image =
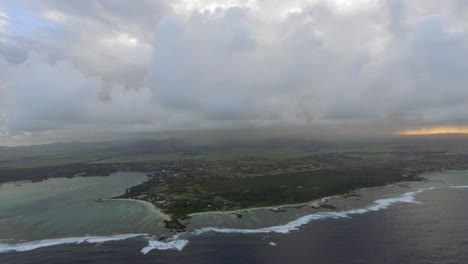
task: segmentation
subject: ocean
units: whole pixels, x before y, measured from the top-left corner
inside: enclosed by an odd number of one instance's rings
[[[410,183],[358,191],[355,196],[348,198],[337,197],[329,200],[337,210],[316,210],[309,207],[286,208],[286,212],[278,213],[267,210],[244,211],[240,219],[231,214],[205,214],[191,218],[191,226],[187,233],[169,234],[160,226],[162,218],[144,204],[130,201],[119,201],[106,203],[96,202],[98,196],[114,194],[145,179],[144,175],[132,173],[101,177],[65,179],[54,179],[39,183],[27,183],[0,187],[0,263],[208,263],[437,263],[468,263],[468,171],[446,171],[424,175],[432,181],[421,183]],[[45,202],[54,205],[36,209]],[[163,232],[168,239],[159,241]],[[78,193],[82,194],[82,198],[76,198]]]

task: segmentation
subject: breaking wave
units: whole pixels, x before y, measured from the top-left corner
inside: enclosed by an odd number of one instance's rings
[[[421,190],[406,193],[396,198],[383,199],[377,200],[371,205],[365,208],[348,210],[339,212],[322,212],[306,215],[301,217],[286,224],[276,226],[254,229],[237,229],[225,228],[207,227],[195,230],[192,234],[199,235],[207,232],[230,233],[243,233],[247,234],[262,233],[288,233],[291,231],[298,230],[299,227],[309,223],[314,220],[329,219],[347,218],[353,215],[362,214],[373,211],[383,210],[396,203],[417,203],[414,199],[415,195],[424,191],[426,189],[419,189]]]
[[[190,242],[186,239],[184,239],[180,238],[181,234],[179,234],[172,237],[166,241],[164,242],[157,240],[148,240],[148,246],[142,249],[140,253],[146,254],[151,251],[155,249],[162,250],[178,250],[180,251]]]
[[[67,244],[75,244],[88,243],[97,244],[106,242],[115,241],[126,240],[132,238],[145,236],[148,234],[118,234],[120,235],[104,236],[93,236],[73,237],[65,238],[49,239],[11,244],[4,244],[0,243],[0,253],[11,252],[19,252],[28,251],[40,248],[60,245]]]
[[[468,184],[467,186],[448,186],[451,188],[459,189],[468,188]]]

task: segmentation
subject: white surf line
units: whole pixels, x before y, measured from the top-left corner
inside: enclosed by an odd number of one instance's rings
[[[459,189],[468,188],[468,185],[464,186],[448,186],[451,188]]]
[[[363,214],[368,212],[384,210],[396,203],[420,203],[414,200],[415,195],[423,192],[426,190],[432,190],[434,187],[422,188],[416,191],[404,193],[400,196],[395,198],[381,199],[375,201],[374,203],[367,207],[359,209],[355,209],[338,212],[320,212],[303,216],[284,225],[253,229],[240,229],[226,228],[208,227],[202,228],[186,234],[197,236],[207,232],[228,233],[256,234],[261,233],[281,233],[285,234],[298,229],[302,226],[307,224],[315,220],[326,219],[330,219],[347,218],[353,215]],[[145,254],[155,249],[163,250],[172,249],[182,250],[189,242],[189,240],[180,238],[183,234],[179,234],[172,237],[166,242],[162,242],[157,240],[149,240],[149,245],[140,251]]]
[[[415,195],[424,191],[426,189],[419,189],[418,191],[410,192],[404,194],[399,197],[394,198],[382,199],[377,200],[370,206],[360,209],[355,209],[338,212],[321,212],[303,216],[284,225],[281,225],[263,228],[253,229],[237,229],[225,228],[207,227],[196,230],[191,234],[197,235],[212,231],[220,233],[247,233],[245,234],[254,233],[289,233],[290,231],[297,230],[301,226],[310,223],[311,221],[323,219],[331,219],[346,218],[352,215],[362,214],[373,211],[383,210],[396,203],[417,203],[414,199]]]
[[[105,242],[125,240],[132,238],[138,237],[147,236],[147,234],[118,234],[120,235],[102,236],[94,236],[72,237],[66,238],[48,239],[10,244],[6,244],[0,243],[0,253],[13,252],[21,252],[28,251],[40,248],[60,245],[67,244],[78,244],[85,243],[100,244]]]

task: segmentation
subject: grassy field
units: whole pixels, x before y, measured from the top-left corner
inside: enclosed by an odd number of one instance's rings
[[[244,148],[240,149],[232,149],[222,150],[206,151],[195,153],[177,153],[155,154],[145,154],[125,156],[120,156],[97,161],[94,163],[123,163],[146,162],[171,161],[185,159],[190,159],[208,161],[227,161],[244,160],[246,161],[255,159],[278,160],[284,160],[300,158],[314,155],[315,154],[303,149],[289,148],[274,148],[266,149]]]
[[[147,163],[173,161],[184,159],[191,159],[205,161],[245,161],[261,159],[263,160],[280,161],[327,155],[343,155],[349,158],[365,159],[371,162],[383,163],[401,158],[401,152],[415,152],[449,152],[455,154],[468,154],[468,140],[464,138],[445,140],[438,138],[432,138],[427,140],[407,138],[392,142],[366,142],[340,143],[328,142],[317,147],[315,142],[305,141],[299,144],[295,143],[291,146],[286,143],[279,146],[270,146],[266,144],[255,146],[236,145],[203,147],[186,145],[180,146],[170,140],[162,141],[148,141],[88,143],[62,143],[29,147],[9,148],[0,148],[0,168],[36,168],[52,166],[57,166],[76,163],[118,164],[133,163]]]

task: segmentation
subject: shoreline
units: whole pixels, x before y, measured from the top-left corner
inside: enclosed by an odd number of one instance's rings
[[[162,212],[163,211],[152,204],[152,203],[142,200],[127,198],[112,198],[108,200],[111,201],[128,201],[137,202],[145,205],[151,208],[152,211],[156,214],[164,218],[163,220],[170,220],[171,218],[171,216]]]
[[[185,214],[185,217],[176,219],[170,214],[164,213],[162,208],[157,207],[157,205],[145,200],[136,198],[134,197],[125,199],[137,201],[143,201],[151,205],[159,214],[164,216],[166,219],[182,221],[190,219],[191,217],[212,214],[239,214],[243,212],[249,212],[259,210],[281,211],[283,209],[293,207],[302,207],[309,206],[313,209],[318,209],[322,207],[324,209],[334,209],[332,208],[327,208],[326,205],[327,201],[339,197],[345,197],[356,192],[371,188],[380,188],[388,186],[402,184],[412,182],[426,181],[421,175],[432,172],[450,170],[450,169],[445,169],[436,168],[434,169],[414,171],[409,172],[405,179],[400,179],[394,182],[388,183],[383,185],[379,185],[349,190],[344,193],[333,194],[308,201],[296,203],[265,205],[242,208],[236,208],[238,206],[233,206],[234,208],[225,208],[229,210],[210,210],[202,211]],[[451,169],[451,170],[463,170],[458,168],[459,169]],[[412,175],[411,179],[407,179]]]
[[[228,214],[246,212],[250,211],[263,210],[270,210],[275,211],[283,209],[283,208],[296,207],[308,206],[320,208],[320,205],[325,204],[328,200],[329,199],[342,196],[347,194],[336,195],[328,196],[307,202],[293,204],[289,204],[270,206],[265,206],[245,208],[225,211],[212,211],[200,212],[192,213],[188,215],[189,217],[194,216],[209,214]]]
[[[19,181],[13,181],[0,183],[0,187],[3,186],[15,185],[19,185],[31,183],[35,183],[34,181],[30,180],[21,180]]]

